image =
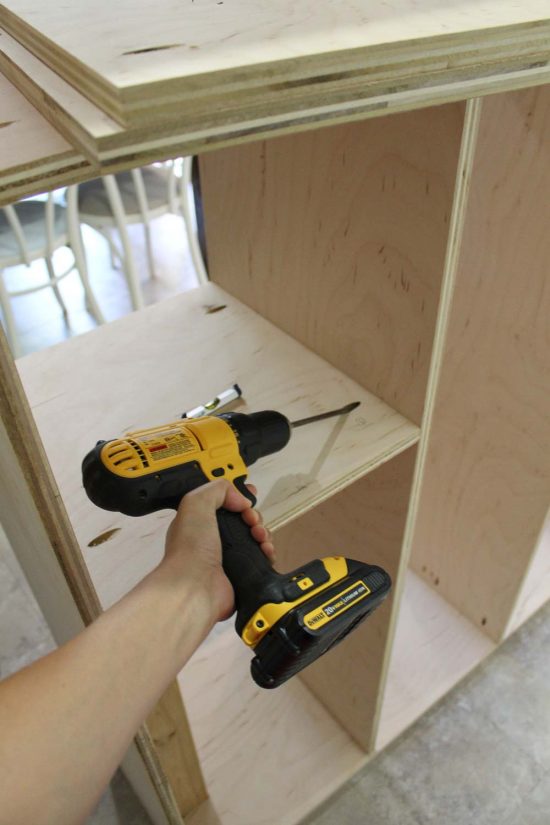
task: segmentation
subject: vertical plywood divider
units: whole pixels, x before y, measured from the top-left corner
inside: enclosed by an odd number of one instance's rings
[[[413,543],[412,562],[415,570],[496,642],[503,636],[543,524],[550,499],[550,477],[548,471],[550,364],[548,356],[548,320],[550,316],[550,282],[547,275],[550,256],[549,206],[550,198],[550,86],[495,96],[484,100],[460,256],[434,412]]]
[[[418,424],[421,420],[437,312],[464,115],[464,104],[459,103],[333,127],[221,150],[199,158],[210,275],[213,280]]]
[[[336,554],[383,566],[396,581],[416,453],[414,446],[375,470],[340,493],[276,532],[279,570],[292,569],[313,558]],[[372,747],[373,728],[387,639],[392,596],[361,626],[333,650],[302,672],[301,679],[356,741],[367,751]]]

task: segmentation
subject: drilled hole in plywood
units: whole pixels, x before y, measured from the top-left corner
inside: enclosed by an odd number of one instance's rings
[[[436,577],[434,581],[434,585],[436,586],[439,585],[440,580],[439,577]]]
[[[481,625],[484,626],[487,624],[487,618],[485,617],[484,616],[481,620]]]
[[[206,314],[213,314],[218,312],[226,308],[226,305],[206,305],[205,308]]]

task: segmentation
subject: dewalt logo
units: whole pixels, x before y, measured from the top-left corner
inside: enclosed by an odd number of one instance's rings
[[[304,618],[306,622],[309,627],[313,627],[327,617],[323,610],[313,615],[309,614]]]
[[[340,593],[338,595],[304,616],[304,622],[310,629],[317,629],[333,619],[336,616],[370,594],[370,590],[363,581],[358,581]]]

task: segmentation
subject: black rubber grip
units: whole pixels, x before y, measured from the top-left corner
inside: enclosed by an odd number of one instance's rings
[[[251,590],[256,592],[264,583],[266,577],[274,573],[270,563],[258,544],[251,535],[249,526],[244,523],[240,514],[221,509],[217,514],[223,553],[223,568],[235,591],[236,599],[238,608],[243,595]]]
[[[280,601],[280,581],[283,577],[275,571],[259,545],[251,535],[250,528],[243,520],[240,513],[232,512],[221,508],[217,513],[218,524],[222,545],[222,561],[224,570],[234,589],[237,614],[236,626],[239,632],[260,605],[270,600],[272,594],[274,600]],[[254,505],[256,500],[244,483],[244,478],[240,478],[235,481],[235,485]]]

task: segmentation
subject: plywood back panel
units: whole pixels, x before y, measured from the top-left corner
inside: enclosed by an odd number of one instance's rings
[[[549,446],[550,442],[550,366],[549,351],[550,283],[549,274],[550,246],[550,86],[487,98],[483,105],[467,215],[434,413],[412,554],[414,568],[495,641],[503,635],[550,502]]]
[[[281,570],[293,569],[314,558],[337,554],[368,563],[381,565],[396,581],[416,454],[414,446],[376,470],[275,534],[278,557],[277,567]],[[383,605],[345,640],[302,673],[301,679],[356,741],[367,751],[371,749],[389,627],[392,596]]]
[[[463,104],[451,105],[346,125],[222,150],[202,157],[200,165],[210,274],[211,278],[415,422],[421,418],[442,275],[464,112]]]

